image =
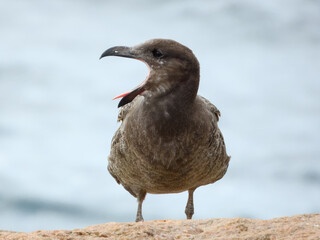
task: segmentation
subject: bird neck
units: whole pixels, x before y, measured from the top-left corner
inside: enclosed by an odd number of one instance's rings
[[[189,108],[196,98],[199,84],[199,77],[193,76],[188,76],[188,78],[184,79],[179,82],[163,96],[158,100],[161,102],[166,104],[163,105],[167,105],[170,109],[170,106],[174,111],[178,112],[183,111]]]
[[[192,105],[196,97],[199,84],[199,75],[189,75],[187,79],[179,82],[174,86],[173,86],[164,93],[160,95],[147,97],[144,102],[144,111],[143,115],[148,119],[149,126],[155,126],[160,131],[164,134],[169,133],[171,136],[173,131],[181,131],[181,129],[187,121],[189,115],[192,108]]]

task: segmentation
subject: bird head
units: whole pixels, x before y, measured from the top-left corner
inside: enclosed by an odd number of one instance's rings
[[[114,56],[132,58],[142,61],[149,67],[149,73],[146,79],[137,87],[131,91],[127,92],[116,97],[114,99],[123,97],[119,103],[118,108],[132,101],[137,95],[141,94],[147,97],[155,97],[164,96],[171,93],[174,89],[179,87],[189,81],[194,82],[195,87],[194,91],[196,96],[199,82],[199,64],[197,59],[189,48],[175,41],[167,39],[153,39],[133,47],[119,46],[113,47],[108,49],[101,55],[100,59],[107,56]]]

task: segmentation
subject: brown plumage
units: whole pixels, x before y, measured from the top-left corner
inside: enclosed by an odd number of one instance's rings
[[[123,122],[113,137],[108,167],[110,174],[129,192],[138,199],[138,208],[136,221],[143,221],[141,210],[142,203],[147,193],[159,194],[166,193],[177,193],[189,190],[189,197],[185,211],[188,219],[191,219],[194,211],[193,204],[193,192],[197,187],[215,182],[223,177],[227,170],[230,157],[227,155],[224,140],[217,124],[220,114],[219,110],[205,98],[197,95],[199,80],[199,63],[190,49],[172,40],[162,39],[154,39],[131,48],[127,47],[114,47],[107,50],[102,54],[101,58],[107,56],[120,56],[138,59],[144,62],[149,66],[150,72],[146,80],[131,92],[118,96],[123,97],[119,104],[120,110],[118,120]]]

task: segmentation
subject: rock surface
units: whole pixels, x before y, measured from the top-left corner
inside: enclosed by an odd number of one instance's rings
[[[42,239],[49,240],[62,240],[85,239],[92,240],[115,239],[214,239],[260,240],[287,239],[301,240],[312,239],[316,239],[320,240],[320,214],[310,214],[306,215],[298,215],[290,217],[285,217],[268,220],[259,220],[243,218],[221,219],[195,220],[161,220],[133,223],[109,223],[91,226],[82,229],[68,230],[38,231],[27,233],[4,231],[0,231],[0,239],[3,240],[32,240]]]

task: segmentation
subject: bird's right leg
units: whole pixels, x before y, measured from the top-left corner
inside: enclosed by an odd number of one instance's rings
[[[138,206],[136,218],[136,222],[144,221],[143,217],[142,216],[142,204],[144,200],[146,195],[146,191],[142,190],[141,190],[137,196],[138,204]]]
[[[192,219],[192,217],[194,213],[193,195],[193,194],[195,190],[196,189],[189,189],[188,192],[188,201],[185,209],[185,213],[187,217],[187,219]]]

